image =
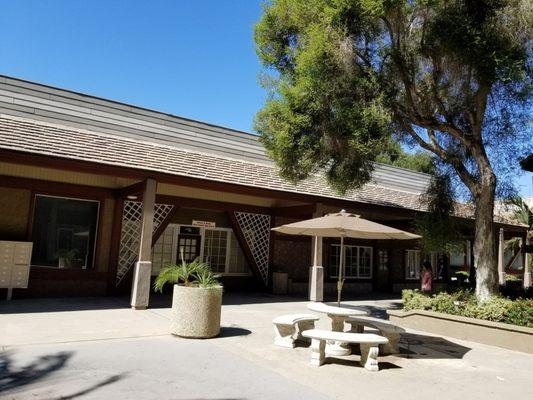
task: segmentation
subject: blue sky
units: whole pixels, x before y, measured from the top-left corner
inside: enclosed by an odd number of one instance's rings
[[[258,83],[258,77],[261,67],[255,54],[252,32],[261,12],[261,0],[214,0],[210,1],[146,0],[0,0],[0,73],[158,110],[247,131],[251,130],[254,116],[265,100],[265,93]],[[533,196],[532,174],[526,174],[519,180],[523,196]]]

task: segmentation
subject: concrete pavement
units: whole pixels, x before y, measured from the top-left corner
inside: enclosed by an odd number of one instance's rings
[[[127,306],[127,299],[83,299],[21,300],[0,304],[0,398],[13,399],[112,399],[350,399],[359,397],[377,399],[424,399],[430,397],[453,399],[470,399],[533,398],[530,375],[533,368],[533,356],[498,348],[410,331],[401,338],[401,355],[380,357],[380,372],[372,373],[358,366],[358,354],[340,358],[327,358],[327,364],[317,369],[309,366],[309,349],[301,347],[291,350],[273,346],[272,318],[281,314],[305,311],[306,301],[266,295],[240,295],[226,294],[222,317],[222,337],[209,340],[185,340],[168,335],[169,297],[154,301],[156,307],[145,311],[132,311]],[[375,315],[383,315],[385,308],[398,307],[397,301],[348,301],[345,305],[365,307]],[[318,326],[328,328],[329,321],[322,316]]]

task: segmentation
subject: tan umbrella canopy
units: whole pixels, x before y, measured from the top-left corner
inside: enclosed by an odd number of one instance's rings
[[[359,215],[347,213],[344,209],[337,213],[330,213],[325,216],[289,224],[274,228],[272,230],[283,233],[294,235],[302,235],[328,237],[346,237],[364,239],[401,239],[405,240],[412,239],[418,239],[420,236],[361,218]]]
[[[421,236],[390,227],[361,218],[359,215],[347,213],[344,209],[337,213],[331,213],[321,217],[289,224],[274,228],[272,230],[283,233],[294,235],[301,235],[325,237],[341,237],[341,249],[339,271],[339,280],[337,285],[338,293],[338,305],[340,306],[341,293],[344,280],[343,278],[344,270],[344,237],[364,239],[402,240],[419,239]]]

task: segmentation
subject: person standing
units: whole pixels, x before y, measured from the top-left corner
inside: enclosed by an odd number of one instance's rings
[[[421,290],[424,292],[428,293],[432,291],[433,279],[433,275],[431,263],[428,261],[423,262],[423,267],[421,277]]]

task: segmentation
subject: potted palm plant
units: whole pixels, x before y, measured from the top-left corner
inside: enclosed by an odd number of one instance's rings
[[[180,337],[195,338],[209,338],[217,336],[220,332],[221,304],[223,289],[218,280],[218,275],[213,274],[208,265],[197,259],[189,263],[183,261],[178,265],[169,265],[162,269],[155,281],[154,286],[155,291],[161,291],[167,283],[174,284],[171,317],[171,333]]]

